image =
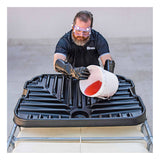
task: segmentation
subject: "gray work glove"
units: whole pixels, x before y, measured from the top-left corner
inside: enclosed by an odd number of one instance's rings
[[[85,67],[79,67],[73,68],[71,64],[60,59],[57,59],[55,63],[55,68],[57,71],[66,75],[72,76],[72,77],[77,79],[78,80],[83,80],[88,79],[88,78],[90,74],[87,68]]]

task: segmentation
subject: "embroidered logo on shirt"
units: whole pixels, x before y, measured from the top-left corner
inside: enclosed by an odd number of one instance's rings
[[[95,48],[96,47],[91,47],[87,46],[87,50],[94,50]]]

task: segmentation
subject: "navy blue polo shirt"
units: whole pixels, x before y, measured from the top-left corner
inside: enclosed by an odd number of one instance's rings
[[[68,62],[72,64],[73,67],[79,67],[83,66],[86,67],[90,65],[99,65],[99,63],[98,59],[101,55],[110,53],[109,52],[109,47],[107,42],[103,36],[98,32],[92,29],[89,41],[83,46],[79,46],[75,44],[71,37],[72,31],[73,30],[71,30],[62,37],[58,42],[56,46],[55,53],[60,53],[65,55]]]

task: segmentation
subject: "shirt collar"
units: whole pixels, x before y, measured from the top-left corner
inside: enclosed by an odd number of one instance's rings
[[[91,40],[95,40],[94,36],[93,35],[93,29],[91,29],[90,41]]]

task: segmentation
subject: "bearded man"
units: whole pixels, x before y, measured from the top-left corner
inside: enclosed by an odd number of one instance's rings
[[[87,68],[87,66],[92,65],[99,65],[99,57],[101,61],[104,68],[105,69],[111,72],[114,72],[115,63],[110,54],[109,47],[107,42],[105,38],[98,32],[93,29],[92,30],[93,24],[93,16],[91,12],[87,11],[80,11],[75,15],[72,26],[72,29],[61,38],[60,39],[57,44],[56,47],[55,51],[53,64],[56,71],[73,77],[79,80],[87,79],[88,78],[90,74]]]

